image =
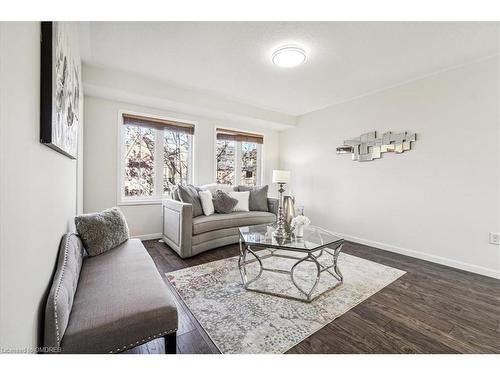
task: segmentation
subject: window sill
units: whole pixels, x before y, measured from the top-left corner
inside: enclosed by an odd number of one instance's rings
[[[150,199],[144,200],[138,199],[136,200],[126,200],[118,202],[117,206],[133,206],[152,205],[161,205],[162,203],[162,199]]]

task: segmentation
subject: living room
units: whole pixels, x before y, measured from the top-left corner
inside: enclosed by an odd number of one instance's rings
[[[232,15],[223,21],[156,20],[99,21],[43,15],[26,22],[12,22],[17,17],[0,21],[0,312],[0,360],[38,353],[63,354],[274,354],[273,366],[284,362],[282,354],[330,354],[325,361],[336,361],[334,354],[494,354],[500,354],[500,196],[499,75],[500,25],[488,17],[425,21],[403,19],[384,22],[349,20],[245,20]]]

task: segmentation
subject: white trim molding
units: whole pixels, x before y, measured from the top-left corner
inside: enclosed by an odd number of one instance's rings
[[[159,239],[162,237],[162,233],[153,233],[151,234],[145,234],[141,235],[131,236],[131,238],[136,239],[140,239],[141,241],[146,240],[150,240]]]
[[[466,271],[494,278],[500,279],[500,270],[497,270],[476,265],[434,255],[427,253],[415,250],[403,248],[379,242],[369,240],[342,233],[334,232],[334,234],[343,238],[348,241],[354,242],[373,247],[411,257],[447,266]]]

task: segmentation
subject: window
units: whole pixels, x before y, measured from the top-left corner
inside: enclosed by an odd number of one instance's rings
[[[183,133],[170,130],[164,130],[163,173],[163,190],[164,194],[170,192],[175,185],[180,184],[185,185],[191,182],[189,177],[191,171],[190,164],[192,143],[190,134]]]
[[[242,142],[241,145],[242,152],[241,153],[242,162],[241,175],[241,179],[240,184],[248,186],[257,186],[257,170],[258,144],[249,142]]]
[[[192,149],[194,129],[194,125],[180,122],[127,114],[123,114],[122,141],[122,168],[120,194],[122,202],[142,200],[157,200],[171,191],[173,186],[180,184],[187,184],[191,182],[192,168]]]
[[[125,157],[125,164],[124,197],[142,196],[143,197],[154,195],[154,176],[155,134],[155,130],[142,127],[128,125],[124,127],[125,135],[125,146],[126,150]]]
[[[235,160],[236,142],[228,140],[217,140],[216,151],[217,177],[216,177],[217,183],[224,184],[228,184],[233,185],[235,182]]]
[[[256,186],[260,184],[260,175],[261,153],[263,141],[263,137],[260,135],[235,131],[224,129],[217,129],[216,144],[216,177],[217,183],[235,185]]]

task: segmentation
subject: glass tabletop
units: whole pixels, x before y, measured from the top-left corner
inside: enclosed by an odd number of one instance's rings
[[[263,224],[257,225],[241,227],[239,229],[241,239],[245,244],[250,245],[300,251],[313,251],[318,249],[335,245],[343,241],[343,238],[337,236],[317,226],[309,226],[304,228],[303,237],[296,237],[292,234],[291,238],[278,241],[273,235],[275,229],[272,225]]]

